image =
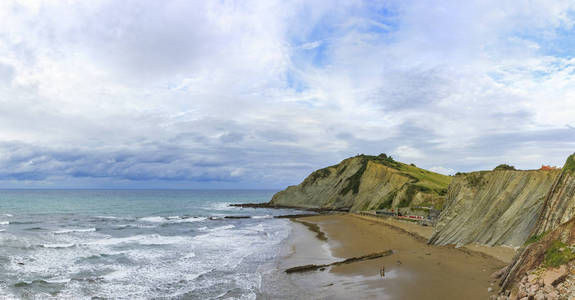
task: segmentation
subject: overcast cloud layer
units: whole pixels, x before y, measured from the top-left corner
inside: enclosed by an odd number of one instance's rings
[[[399,160],[444,173],[489,169],[502,162],[522,168],[538,168],[543,164],[560,165],[575,149],[575,1],[271,1],[212,1],[144,0],[60,1],[4,0],[0,2],[0,187],[282,188],[299,182],[310,172],[359,153],[374,154],[385,152]]]

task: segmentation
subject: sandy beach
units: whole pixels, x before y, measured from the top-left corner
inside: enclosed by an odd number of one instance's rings
[[[307,217],[293,220],[291,233],[282,250],[281,257],[269,270],[263,278],[261,298],[300,299],[488,299],[493,293],[489,291],[490,287],[496,290],[496,282],[489,276],[494,272],[504,267],[513,255],[513,249],[502,247],[466,247],[462,248],[429,246],[425,243],[433,228],[406,222],[389,219],[384,220],[361,216],[344,214]],[[322,264],[371,253],[384,251],[390,249],[394,251],[392,255],[376,259],[331,267],[324,270],[290,274],[285,274],[284,270],[291,267],[309,264]],[[384,277],[380,272],[383,267]]]

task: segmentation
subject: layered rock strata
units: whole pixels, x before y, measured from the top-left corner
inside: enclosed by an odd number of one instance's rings
[[[309,208],[346,209],[353,211],[373,210],[403,207],[433,207],[438,208],[442,206],[451,177],[435,173],[395,161],[383,154],[379,156],[360,155],[344,160],[339,164],[315,171],[297,186],[291,186],[286,189],[275,194],[268,205],[273,206],[285,206]]]
[[[559,174],[559,170],[543,171],[536,170],[532,171],[498,170],[490,171],[473,172],[455,176],[449,187],[445,207],[439,219],[429,243],[436,245],[454,244],[459,246],[471,243],[477,243],[491,246],[502,245],[517,247],[523,244],[533,229],[544,204],[545,197],[552,186],[555,179]]]

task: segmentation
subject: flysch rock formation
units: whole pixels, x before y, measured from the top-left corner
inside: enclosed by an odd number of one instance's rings
[[[443,245],[454,244],[459,246],[471,243],[477,243],[491,246],[502,245],[517,247],[522,245],[529,236],[535,225],[544,203],[545,197],[559,174],[560,170],[543,171],[539,170],[526,171],[508,170],[496,170],[473,172],[455,176],[449,187],[445,206],[434,229],[434,233],[428,243],[435,245]]]
[[[508,267],[501,281],[501,286],[505,289],[509,288],[516,283],[521,276],[525,276],[527,271],[535,269],[540,266],[547,267],[550,261],[555,263],[558,258],[568,260],[575,258],[575,208],[575,154],[572,154],[567,160],[559,175],[554,182],[545,199],[544,206],[525,246],[517,252],[512,262]],[[554,253],[555,249],[553,248],[560,244],[559,253]]]
[[[275,194],[268,205],[273,206],[283,206],[309,208],[342,209],[356,211],[374,210],[388,208],[423,206],[441,208],[451,177],[435,173],[396,161],[384,154],[377,156],[360,155],[344,160],[339,164],[315,171],[297,186],[291,186],[286,189]]]
[[[561,173],[557,178],[546,198],[543,209],[543,211],[539,218],[534,235],[541,235],[551,230],[555,229],[559,225],[568,221],[575,216],[575,154],[570,156],[569,156],[563,168]]]

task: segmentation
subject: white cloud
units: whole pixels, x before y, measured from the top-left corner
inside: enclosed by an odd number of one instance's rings
[[[534,168],[544,163],[558,165],[575,149],[572,129],[567,128],[575,111],[575,59],[554,53],[555,49],[573,47],[560,32],[574,30],[573,1],[510,3],[493,2],[349,1],[318,2],[302,1],[101,1],[1,1],[0,11],[0,142],[16,145],[3,150],[0,173],[11,181],[10,170],[17,170],[22,178],[35,172],[45,175],[44,182],[63,184],[79,175],[104,185],[133,180],[178,180],[184,185],[206,178],[215,181],[240,180],[232,186],[281,186],[299,181],[310,171],[357,153],[387,153],[416,162],[417,166],[462,171],[491,167],[496,162],[511,162],[522,168]],[[166,156],[150,162],[144,159],[156,151]],[[79,153],[85,156],[71,161],[64,153]],[[109,163],[106,159],[124,160],[125,164]],[[93,163],[94,172],[85,171]]]
[[[439,166],[435,166],[428,169],[430,170],[430,171],[446,175],[453,175],[456,173],[455,170],[451,169],[452,168],[447,168]]]

